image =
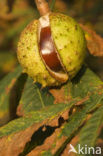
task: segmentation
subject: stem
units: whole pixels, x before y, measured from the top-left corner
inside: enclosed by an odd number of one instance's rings
[[[46,0],[35,0],[35,2],[41,16],[42,16],[50,12],[50,9],[48,3],[47,4]]]
[[[52,0],[50,4],[50,9],[53,10],[55,5],[55,1],[57,0]]]

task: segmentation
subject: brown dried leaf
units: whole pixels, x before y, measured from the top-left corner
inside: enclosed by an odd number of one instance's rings
[[[68,153],[70,149],[70,144],[71,144],[75,147],[79,139],[79,135],[78,135],[74,137],[71,141],[66,147],[62,154],[60,155],[62,156],[66,156],[67,155],[72,156],[76,156],[76,154],[72,152],[68,154]]]
[[[80,136],[79,138],[80,133],[80,131],[78,134],[74,136],[72,140],[69,142],[61,155],[62,156],[67,156],[67,154],[70,156],[77,156],[77,154],[72,152],[68,154],[68,153],[70,149],[70,144],[74,146],[75,148],[76,146],[79,141]],[[83,125],[90,119],[91,115],[90,113],[86,118],[82,124],[80,128],[82,128]]]
[[[61,128],[57,128],[53,134],[45,140],[44,144],[35,148],[35,149],[30,152],[27,156],[35,156],[33,155],[37,156],[44,151],[46,151],[50,149],[55,141],[61,130]],[[68,137],[64,136],[62,137],[61,138],[57,140],[55,147],[55,149],[53,146],[52,150],[52,154],[54,154],[58,148],[62,145],[63,141],[64,143],[67,138]]]
[[[23,131],[21,131],[15,134],[4,137],[3,136],[0,140],[0,156],[17,156],[22,152],[24,148],[26,143],[31,140],[31,137],[35,131],[39,128],[41,124],[36,124],[32,126],[31,126],[25,130]]]
[[[59,140],[58,137],[62,129],[63,124],[65,123],[68,118],[68,110],[65,111],[65,112],[61,114],[61,116],[54,119],[49,123],[47,124],[53,127],[54,126],[54,122],[57,127],[52,135],[46,139],[43,145],[39,146],[38,146],[31,151],[27,156],[35,156],[33,155],[37,156],[44,151],[46,151],[50,149],[51,149],[52,154],[53,154],[61,147],[63,142],[66,142],[64,141],[68,138],[66,136],[62,136]],[[54,142],[56,142],[55,147],[52,147],[52,146]],[[61,122],[60,119],[63,118],[63,119]]]
[[[61,117],[63,117],[64,121],[61,125],[60,122],[58,125],[57,122],[56,118],[53,119],[50,123],[50,124],[48,123],[47,125],[53,126],[57,125],[55,126],[60,126],[58,127],[57,127],[52,135],[46,139],[42,145],[35,148],[26,156],[39,156],[42,152],[50,150],[52,154],[55,154],[63,144],[68,138],[69,137],[64,135],[59,138],[58,136],[60,136],[62,129],[63,129],[67,119],[69,118],[68,114],[70,110],[68,112],[67,110],[61,114]],[[64,156],[66,155],[68,150],[69,150],[69,147],[70,143],[75,146],[77,142],[79,137],[77,136],[75,137],[74,137],[68,145],[69,146],[65,149],[67,150],[64,150],[63,155]],[[84,123],[91,117],[90,113],[86,118],[81,125],[81,126],[85,124]],[[87,100],[88,100],[88,97],[86,97],[84,101],[80,101],[80,105]],[[72,155],[72,152],[70,156],[74,156],[76,155]],[[58,116],[58,122],[60,118]],[[78,104],[79,106],[79,103]],[[55,122],[55,125],[54,124]]]
[[[67,102],[71,100],[71,95],[70,97],[69,93],[70,92],[68,88],[68,94],[67,92],[68,95],[65,94],[65,86],[62,87],[58,89],[57,88],[55,89],[50,89],[49,91],[53,96],[55,99],[54,104],[63,103],[61,102],[65,103],[69,103]]]
[[[43,149],[47,149],[46,150],[50,148],[53,143],[53,142],[57,135],[57,131],[59,134],[60,129],[58,128],[63,125],[62,124],[68,119],[68,110],[65,111],[59,115],[53,118],[45,120],[41,123],[35,124],[24,130],[14,134],[4,137],[3,136],[0,140],[0,156],[7,156],[5,155],[12,156],[17,156],[21,153],[22,153],[25,147],[26,143],[28,143],[31,139],[32,136],[41,126],[46,125],[53,127],[55,127],[56,131],[55,133],[45,140],[44,144],[35,148],[30,154],[35,153],[35,156],[36,156],[36,152],[38,155]],[[57,144],[58,142],[61,146],[62,145],[62,141],[60,141],[60,144],[58,139]],[[45,127],[41,130],[45,131],[46,129],[46,127]],[[53,152],[55,149],[56,148],[53,148]],[[64,138],[63,136],[62,140]],[[58,144],[57,147],[59,146]]]
[[[101,147],[103,153],[103,139],[98,139],[97,142],[96,147]]]
[[[95,56],[103,57],[103,38],[96,34],[96,32],[92,30],[86,26],[85,26],[81,24],[80,25],[85,32],[86,32],[85,36],[87,41],[87,47],[89,50],[90,54],[94,55]]]

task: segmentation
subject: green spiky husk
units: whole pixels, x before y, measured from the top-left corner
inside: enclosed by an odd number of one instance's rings
[[[77,73],[80,69],[84,61],[85,55],[86,44],[84,34],[82,30],[79,25],[75,22],[75,20],[70,17],[67,16],[59,13],[51,13],[49,17],[50,17],[50,23],[52,34],[52,36],[54,40],[55,45],[61,58],[61,60],[66,69],[68,73],[70,78],[73,78]],[[43,87],[48,86],[56,86],[62,84],[56,80],[50,75],[43,62],[40,56],[39,51],[37,37],[38,24],[38,20],[35,20],[27,26],[24,30],[21,35],[20,40],[18,44],[18,49],[17,56],[18,54],[18,59],[20,63],[24,68],[24,72],[28,73],[29,76],[33,78],[34,82],[39,82]]]

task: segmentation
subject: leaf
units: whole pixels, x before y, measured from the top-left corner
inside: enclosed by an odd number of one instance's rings
[[[75,132],[80,125],[81,121],[85,120],[85,118],[83,118],[83,114],[81,117],[82,118],[77,119],[79,118],[74,118],[74,116],[72,116],[72,121],[64,124],[63,126],[58,129],[55,130],[55,133],[51,134],[53,135],[51,136],[45,140],[44,144],[35,148],[27,155],[30,156],[31,156],[35,154],[38,155],[41,153],[42,156],[42,152],[44,156],[44,154],[43,152],[45,151],[45,155],[47,155],[48,151],[49,152],[53,155],[55,154],[56,155],[60,155],[61,151],[63,150],[63,146],[68,139],[70,140],[72,136],[73,132],[74,134]],[[75,126],[74,124],[77,122],[77,123]],[[81,115],[82,114],[77,114],[77,115]],[[64,132],[65,131],[67,132]]]
[[[22,71],[21,67],[19,66],[18,66],[15,71],[7,75],[4,79],[0,81],[0,124],[2,124],[10,120],[10,105],[12,104],[10,100],[11,96],[11,91],[16,81],[20,75]]]
[[[78,102],[82,101],[83,108],[81,109],[77,109],[77,111],[69,118],[68,122],[64,124],[61,128],[55,130],[55,134],[54,132],[50,137],[45,140],[44,144],[38,147],[34,148],[34,150],[32,150],[28,156],[33,156],[31,155],[42,153],[43,151],[43,155],[47,155],[48,152],[52,154],[58,153],[56,154],[59,155],[60,155],[61,151],[63,150],[65,146],[65,141],[66,143],[70,141],[73,135],[75,135],[76,131],[78,131],[79,128],[84,122],[88,116],[87,112],[88,113],[91,110],[93,110],[101,104],[99,103],[103,98],[103,89],[102,84],[103,84],[97,76],[91,71],[88,68],[84,67],[79,74],[73,81],[73,85],[71,86],[70,84],[72,91],[71,97],[72,95],[74,100],[74,98],[80,100],[74,104],[77,105]],[[64,87],[68,89],[66,91],[68,92],[69,87],[68,86],[68,84]],[[88,94],[89,98],[86,98],[83,102],[83,98],[85,98]],[[99,91],[101,87],[101,94],[99,94]],[[90,85],[91,83],[91,87],[90,89]],[[86,91],[86,87],[88,88]],[[81,79],[80,77],[81,74]],[[89,95],[88,93],[89,91]],[[58,93],[58,90],[57,91]],[[83,96],[82,95],[83,93]]]
[[[20,116],[23,116],[28,113],[32,111],[41,110],[41,109],[53,104],[54,99],[52,95],[49,93],[47,89],[41,89],[39,85],[35,84],[33,84],[33,80],[30,78],[29,77],[25,86],[23,94],[20,100],[19,105],[17,110],[17,114]]]
[[[78,112],[78,111],[73,115],[69,118],[68,122],[64,124],[64,126],[59,129],[59,131],[55,137],[52,144],[51,143],[51,147],[49,147],[49,151],[50,150],[52,154],[59,155],[60,155],[60,154],[63,150],[64,148],[65,150],[66,145],[70,142],[72,137],[76,135],[76,134],[80,129],[81,126],[85,121],[88,116],[87,111],[88,113],[86,106],[85,108]],[[41,149],[43,148],[41,147],[39,147],[39,152],[40,150]],[[46,150],[48,149],[45,149],[46,146],[44,146],[44,149]],[[48,142],[45,142],[45,144],[48,144]],[[35,148],[34,151],[36,150]]]
[[[44,108],[40,111],[35,111],[31,112],[27,115],[24,117],[14,120],[10,122],[6,125],[1,128],[0,129],[0,137],[3,137],[0,140],[0,149],[2,149],[2,155],[5,155],[12,156],[14,153],[16,149],[18,152],[22,152],[23,148],[24,147],[27,140],[26,139],[26,138],[30,139],[32,134],[39,128],[40,127],[44,125],[44,124],[48,124],[52,123],[52,119],[53,121],[56,117],[58,121],[58,118],[61,114],[62,116],[62,113],[70,108],[74,103],[75,102],[70,102],[72,103],[64,104],[54,105]],[[28,134],[30,134],[31,135],[23,139],[22,144],[22,149],[21,146],[19,146],[17,147],[16,145],[22,143],[21,142],[21,137],[17,137],[22,135],[24,130],[24,135],[27,136],[27,134],[25,134],[25,130],[26,132],[28,127],[29,129]],[[16,142],[18,143],[12,147],[14,148],[10,150],[13,144],[15,139],[13,138],[16,138]],[[8,148],[9,149],[5,151],[6,145]],[[15,156],[19,154],[17,153],[15,153]],[[10,141],[9,143],[9,139],[10,137]],[[35,130],[33,131],[32,131],[33,129]],[[8,141],[5,141],[6,140]]]
[[[30,139],[34,131],[36,131],[40,125],[41,124],[38,124],[34,126],[31,126],[25,130],[23,131],[21,131],[15,134],[15,133],[8,136],[4,136],[6,137],[0,139],[0,155],[3,156],[7,156],[5,155],[11,156],[15,156],[13,155],[18,156],[20,154],[25,146],[26,142],[28,142]]]
[[[69,154],[69,156],[76,156],[77,154],[73,152],[70,153],[71,148],[71,144],[74,148],[77,143],[79,138],[79,136],[77,135],[75,136],[74,136],[72,140],[68,143],[66,147],[62,153],[61,156],[65,156],[65,155]],[[76,150],[76,149],[75,148],[75,150]]]
[[[23,102],[24,103],[21,103],[22,112],[24,112],[24,116],[10,122],[6,125],[0,128],[0,138],[1,136],[0,144],[0,148],[3,156],[4,155],[9,155],[7,156],[17,155],[21,153],[21,156],[29,154],[36,154],[42,155],[53,154],[60,155],[60,154],[71,139],[80,129],[79,130],[80,127],[84,122],[88,116],[88,113],[96,108],[100,107],[100,103],[103,98],[103,82],[101,82],[99,78],[90,70],[86,67],[83,67],[79,74],[77,76],[72,82],[73,84],[69,82],[67,84],[63,85],[64,91],[63,96],[69,96],[71,97],[68,101],[55,104],[53,102],[53,98],[49,93],[49,95],[51,99],[51,103],[49,105],[49,101],[46,96],[48,93],[48,88],[44,89],[46,90],[41,90],[39,85],[37,84],[32,85],[32,80],[29,78],[25,86],[25,88],[21,98]],[[44,125],[47,127],[53,128],[54,134],[53,132],[49,133],[52,135],[48,136],[48,135],[42,139],[42,136],[39,142],[38,141],[38,136],[36,139],[36,133],[40,136],[39,130],[44,127]],[[16,146],[14,143],[15,138],[17,141]],[[47,130],[43,129],[42,130],[42,134]],[[44,104],[42,108],[42,105],[41,98]],[[62,118],[63,122],[60,122],[60,118]],[[68,120],[68,111],[70,116]],[[28,105],[30,104],[31,103],[30,109]],[[16,154],[15,153],[15,151],[19,151]],[[35,138],[34,139],[31,137],[35,136]],[[80,106],[77,106],[79,102]],[[36,107],[38,103],[39,107]],[[29,140],[32,138],[31,142]],[[21,138],[23,138],[22,142]],[[17,144],[19,145],[21,146],[17,146]],[[5,150],[5,148],[7,149],[9,150]],[[39,90],[39,95],[38,93]]]
[[[54,139],[58,133],[56,132],[58,132],[60,127],[63,123],[63,122],[67,120],[64,120],[68,118],[68,108],[65,112],[64,110],[60,117],[57,117],[52,120],[52,124],[51,122],[47,123],[47,126],[39,128],[39,130],[35,133],[33,135],[31,141],[27,143],[24,149],[23,154],[22,152],[20,156],[29,155],[37,155],[41,153],[44,155],[46,154],[46,156],[49,152],[50,155],[50,151],[47,152],[47,153],[43,152],[50,148],[52,144]],[[44,147],[45,145],[45,149]]]
[[[60,88],[50,89],[49,92],[53,95],[55,99],[54,103],[56,104],[59,103],[63,103],[61,102],[65,103],[69,103],[67,102],[70,101],[72,99],[71,94],[71,90],[70,89],[72,85],[73,84],[69,81],[68,83],[64,85]]]
[[[75,102],[77,101],[75,100],[67,104],[63,104],[63,103],[57,105],[53,105],[46,107],[41,110],[37,111],[32,111],[30,112],[24,117],[19,118],[10,122],[6,125],[0,128],[0,137],[11,134],[12,133],[19,132],[17,131],[23,130],[35,123],[37,123],[41,122],[46,119],[52,120],[53,119],[57,116],[58,116],[58,112],[59,114],[59,115],[63,113],[63,111],[64,111],[70,108],[74,103]]]
[[[100,89],[103,89],[103,83],[100,79],[95,73],[85,66],[83,66],[82,70],[79,72],[77,76],[73,79],[72,94],[73,98],[75,97],[79,97],[83,98],[90,95],[93,91],[95,94],[96,90],[97,90],[99,94]]]
[[[87,41],[87,46],[89,50],[90,54],[94,55],[95,56],[99,56],[103,57],[103,38],[96,34],[96,32],[92,30],[86,26],[85,26],[81,24],[80,25],[85,32],[85,36]]]
[[[96,144],[96,140],[99,134],[99,129],[103,119],[103,106],[101,106],[93,115],[90,119],[85,125],[82,129],[80,133],[80,139],[79,143],[83,148],[86,144],[88,147],[94,147]]]

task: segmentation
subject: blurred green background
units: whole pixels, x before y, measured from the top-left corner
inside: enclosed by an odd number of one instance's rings
[[[34,19],[39,17],[39,14],[37,10],[35,5],[34,0],[0,0],[0,79],[4,77],[8,72],[13,71],[15,67],[18,63],[16,53],[17,49],[17,45],[21,31],[25,28],[28,23]],[[96,31],[99,35],[103,37],[103,0],[56,0],[55,7],[54,5],[53,11],[60,12],[64,13],[74,18],[80,23],[82,23],[86,25],[90,28]],[[98,74],[103,81],[103,58],[95,57],[91,56],[88,52],[87,58],[86,60],[90,68]],[[48,0],[50,6],[51,6],[52,0]]]

